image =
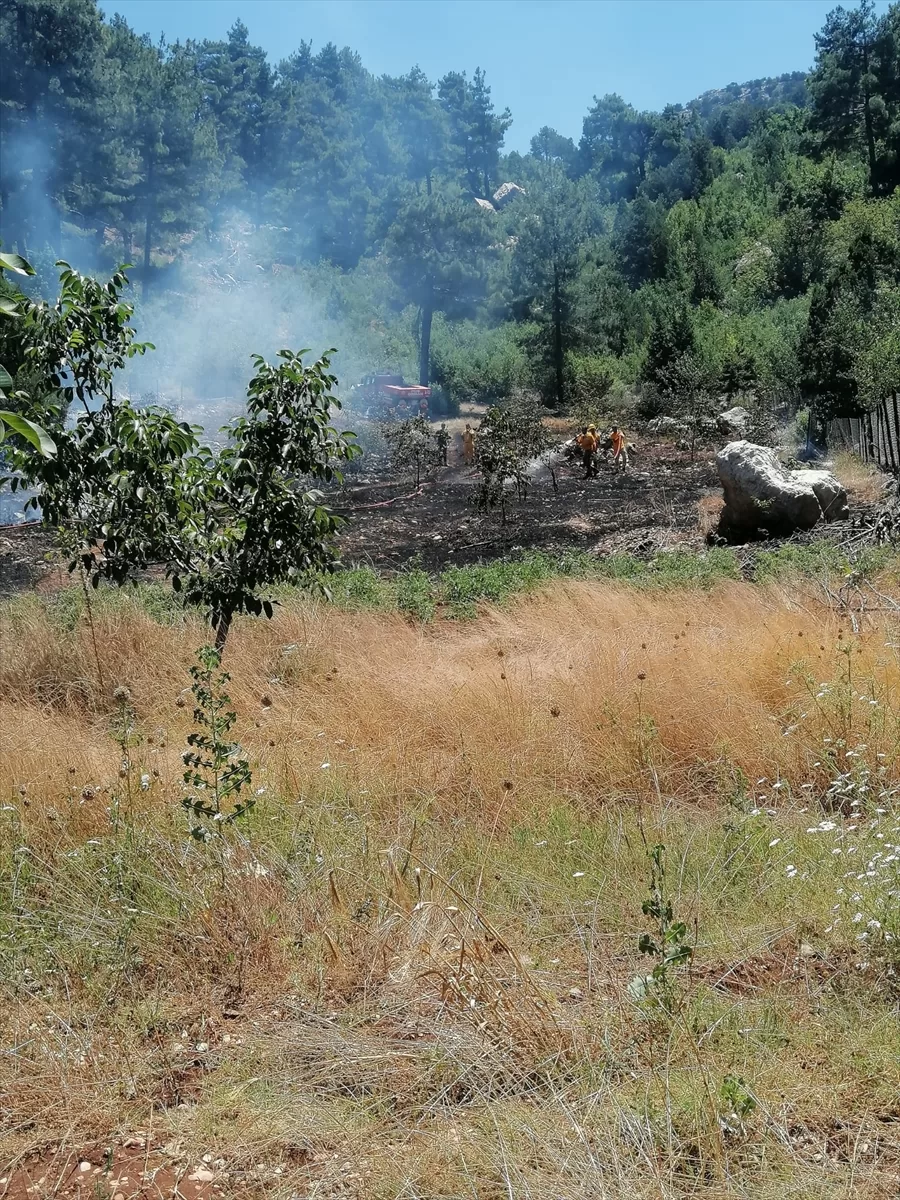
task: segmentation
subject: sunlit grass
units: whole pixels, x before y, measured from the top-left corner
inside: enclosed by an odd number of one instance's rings
[[[101,594],[94,610],[104,684],[76,597],[20,599],[6,607],[0,635],[0,962],[6,998],[1,1086],[8,1119],[1,1157],[153,1127],[156,1139],[226,1164],[225,1194],[285,1197],[350,1187],[363,1196],[829,1196],[890,1196],[899,1149],[892,1137],[900,1063],[897,1016],[897,809],[900,673],[890,619],[877,613],[856,634],[809,589],[710,579],[705,566],[660,558],[680,586],[634,585],[630,562],[617,581],[556,577],[546,561],[387,580],[358,570],[334,605],[286,593],[273,621],[238,621],[225,657],[242,743],[254,766],[257,807],[235,833],[207,848],[191,841],[179,802],[182,752],[191,726],[186,667],[205,634],[197,614],[182,614],[159,594]],[[665,843],[665,892],[695,951],[691,965],[675,972],[676,1004],[669,1017],[637,1004],[627,985],[652,964],[638,950],[649,883],[648,846]],[[140,738],[123,770],[111,690],[128,687]],[[424,603],[476,620],[409,620]]]

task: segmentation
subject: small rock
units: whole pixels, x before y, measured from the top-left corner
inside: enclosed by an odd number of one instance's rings
[[[214,1172],[204,1168],[199,1168],[187,1177],[190,1182],[204,1183],[213,1181],[215,1177]]]
[[[570,998],[577,999],[581,998],[583,994],[582,990],[578,987],[572,987],[569,991]]]
[[[80,1163],[78,1168],[80,1173],[86,1173],[90,1172],[92,1165],[90,1162],[85,1160]]]

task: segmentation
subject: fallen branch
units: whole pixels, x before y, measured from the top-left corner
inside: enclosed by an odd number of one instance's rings
[[[387,500],[362,505],[346,506],[334,506],[334,512],[354,512],[366,510],[376,509],[392,505],[399,501],[409,500],[421,495],[427,485],[423,483],[417,489],[410,493],[405,495],[391,498]]]

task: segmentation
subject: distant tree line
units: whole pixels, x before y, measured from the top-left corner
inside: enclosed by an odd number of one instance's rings
[[[327,296],[351,335],[380,342],[385,359],[464,398],[498,399],[527,387],[552,404],[594,403],[620,386],[640,386],[647,412],[697,404],[696,395],[751,395],[794,408],[809,402],[823,414],[864,408],[900,378],[897,344],[900,244],[900,3],[879,14],[870,1],[831,12],[816,39],[814,70],[724,88],[657,113],[638,110],[614,94],[594,99],[577,142],[546,126],[532,138],[529,154],[503,152],[511,114],[497,111],[484,72],[450,72],[435,84],[417,68],[397,77],[372,75],[352,49],[305,44],[273,65],[238,21],[223,41],[154,44],[117,17],[105,21],[93,0],[0,0],[0,229],[4,245],[40,261],[63,248],[76,263],[79,247],[100,264],[134,261],[147,298],[222,250],[238,219],[265,273],[277,266]],[[493,194],[507,180],[524,189],[503,205]]]

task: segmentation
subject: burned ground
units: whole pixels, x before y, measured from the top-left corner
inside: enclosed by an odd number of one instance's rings
[[[413,561],[428,569],[497,558],[519,548],[557,553],[575,549],[601,555],[623,550],[656,549],[677,544],[703,546],[698,507],[703,498],[719,494],[711,450],[700,451],[695,462],[668,442],[641,443],[631,469],[623,475],[601,460],[597,479],[583,480],[580,464],[564,464],[558,471],[556,492],[546,470],[534,481],[524,502],[511,501],[504,526],[498,511],[485,514],[475,507],[478,471],[455,462],[425,482],[417,492],[410,479],[392,479],[383,472],[356,480],[336,497],[335,505],[349,521],[340,538],[341,556],[347,562],[366,562],[380,569],[398,568]]]

